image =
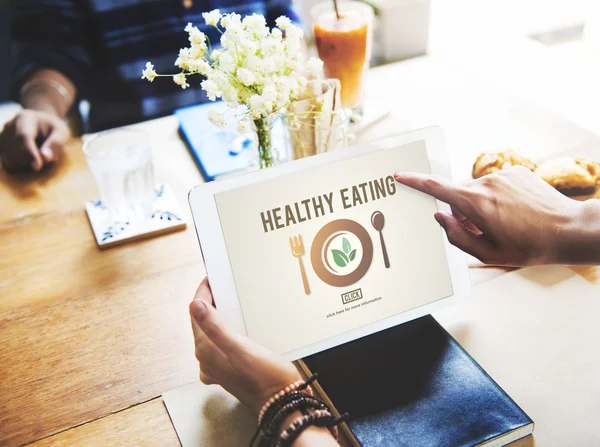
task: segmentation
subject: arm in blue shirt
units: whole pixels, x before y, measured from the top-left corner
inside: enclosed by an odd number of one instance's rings
[[[65,75],[76,87],[80,95],[84,89],[86,73],[91,64],[90,56],[84,45],[85,40],[85,21],[80,9],[80,3],[76,0],[63,0],[55,2],[51,0],[11,0],[11,5],[13,16],[11,24],[11,35],[15,60],[12,85],[13,95],[17,101],[20,88],[31,74],[40,69],[53,69]]]

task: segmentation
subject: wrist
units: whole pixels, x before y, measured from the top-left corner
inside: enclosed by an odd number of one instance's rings
[[[600,200],[591,199],[584,202],[578,202],[574,201],[573,206],[563,222],[558,225],[558,230],[555,236],[555,241],[550,259],[550,263],[573,265],[596,264],[600,264]]]
[[[25,82],[21,88],[20,95],[20,101],[24,108],[50,113],[60,118],[64,118],[74,103],[76,95],[76,90],[74,84],[65,76],[61,73],[54,70],[46,69],[42,69],[32,74]]]
[[[293,447],[297,447],[319,445],[325,445],[325,441],[333,441],[334,439],[329,429],[325,427],[319,427],[314,425],[305,429],[292,444]],[[281,436],[282,432],[292,425],[296,421],[303,416],[302,411],[296,411],[284,419],[279,429],[278,436]]]

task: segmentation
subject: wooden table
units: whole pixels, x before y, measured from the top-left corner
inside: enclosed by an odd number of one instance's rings
[[[82,205],[99,194],[80,150],[81,141],[76,138],[69,143],[63,162],[41,175],[11,177],[0,171],[0,397],[0,445],[140,445],[175,446],[179,444],[160,396],[164,392],[198,379],[198,368],[195,360],[187,306],[205,272],[190,216],[188,230],[99,252],[96,246]],[[441,71],[429,57],[372,71],[370,82],[371,108],[394,105],[392,116],[360,137],[366,139],[437,122],[446,128],[454,173],[467,173],[477,151],[507,141],[504,129],[514,129],[505,118],[506,107],[499,112],[497,92],[448,70]],[[188,189],[203,181],[178,134],[176,118],[170,117],[138,125],[152,136],[156,179],[170,184],[186,210]],[[541,122],[535,108],[525,109],[522,103],[511,102],[516,113],[536,115],[530,127],[517,126],[525,143],[535,141],[537,151],[554,131],[557,136],[549,153],[570,150],[590,150],[600,147],[598,138],[567,123],[558,129],[551,119]],[[473,269],[474,284],[502,273],[501,269]],[[482,106],[480,87],[487,92],[487,107],[471,110],[474,105]],[[456,116],[462,115],[472,123],[467,129]],[[563,136],[567,126],[572,136],[566,145]],[[404,82],[392,91],[388,87],[397,79]],[[547,131],[536,140],[532,138],[541,127]],[[581,270],[595,279],[595,270]]]

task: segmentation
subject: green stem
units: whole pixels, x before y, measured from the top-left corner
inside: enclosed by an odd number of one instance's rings
[[[261,170],[273,166],[273,158],[271,136],[271,129],[266,118],[256,119],[253,121],[256,128],[258,140],[259,166]]]

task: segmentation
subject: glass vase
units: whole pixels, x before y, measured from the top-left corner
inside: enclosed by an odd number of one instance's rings
[[[254,129],[256,133],[257,148],[258,154],[258,169],[264,169],[274,166],[276,158],[277,158],[274,150],[272,141],[273,121],[264,118],[254,120]]]
[[[255,154],[250,161],[249,166],[249,171],[272,167],[290,160],[290,155],[291,151],[289,133],[288,128],[280,117],[275,119],[261,118],[252,121],[252,126],[254,137]]]

